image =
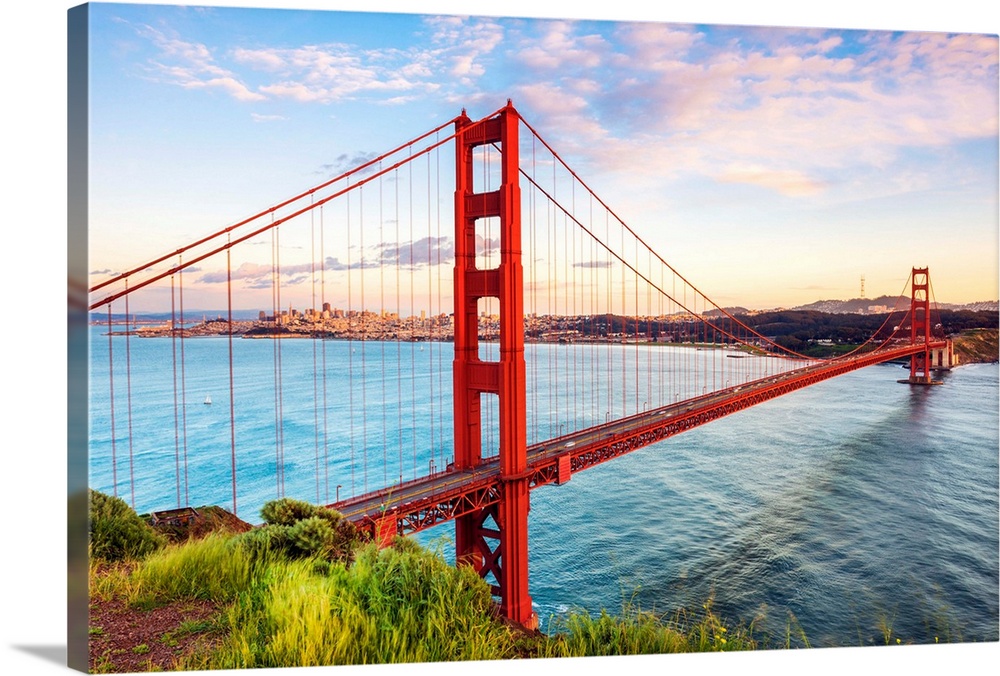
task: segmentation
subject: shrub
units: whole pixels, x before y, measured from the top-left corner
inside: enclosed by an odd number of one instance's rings
[[[97,491],[89,490],[89,544],[91,556],[109,561],[117,561],[129,559],[141,559],[166,544],[164,538],[158,534],[145,522],[120,498],[109,496]]]
[[[329,556],[333,548],[336,535],[334,529],[328,521],[320,517],[312,517],[297,522],[288,529],[288,535],[291,542],[300,555],[307,557],[314,556],[325,558]]]
[[[290,540],[288,534],[288,528],[283,526],[264,526],[236,536],[235,540],[247,553],[253,561],[266,557],[269,553],[276,552],[287,553],[290,548]]]
[[[261,508],[261,516],[268,525],[292,526],[297,522],[317,515],[318,510],[323,509],[306,502],[288,498],[284,498],[276,500],[269,501]]]
[[[330,560],[349,560],[357,538],[357,531],[354,525],[345,519],[338,512],[302,501],[286,498],[267,502],[261,510],[261,516],[266,522],[265,526],[244,537],[250,536],[244,544],[256,552],[265,550],[280,551],[294,557],[318,556]]]

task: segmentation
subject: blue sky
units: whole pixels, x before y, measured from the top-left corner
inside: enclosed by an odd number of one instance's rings
[[[862,274],[868,297],[899,292],[911,266],[930,266],[939,301],[964,302],[997,298],[997,40],[995,34],[774,28],[643,21],[524,19],[497,17],[98,4],[92,6],[91,121],[91,271],[123,269],[238,219],[324,179],[343,158],[382,152],[467,108],[473,118],[488,113],[509,99],[618,213],[678,270],[720,303],[769,308],[858,295]]]

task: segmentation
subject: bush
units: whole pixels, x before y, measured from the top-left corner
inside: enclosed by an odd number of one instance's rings
[[[157,533],[145,522],[120,498],[109,496],[97,491],[89,490],[89,546],[91,556],[109,561],[119,561],[129,559],[140,559],[165,545],[165,539]]]
[[[291,526],[299,521],[316,516],[319,511],[329,511],[306,502],[287,498],[266,502],[261,511],[261,516],[268,525]]]
[[[346,520],[336,511],[288,498],[266,502],[261,511],[261,517],[265,520],[266,525],[242,536],[240,542],[250,553],[257,555],[265,551],[280,551],[292,557],[318,557],[333,561],[349,559],[356,543],[357,533],[355,526]]]
[[[319,517],[312,517],[299,521],[289,528],[288,534],[292,543],[301,555],[306,557],[313,556],[328,558],[333,548],[336,535],[334,529],[327,520]]]
[[[253,560],[258,560],[273,552],[285,553],[289,551],[290,545],[287,527],[279,526],[264,526],[236,536],[235,540]]]
[[[237,536],[236,542],[255,560],[269,553],[279,553],[292,558],[317,557],[332,561],[349,558],[356,536],[356,529],[337,512],[305,502],[287,498],[267,502],[260,511],[266,525]]]

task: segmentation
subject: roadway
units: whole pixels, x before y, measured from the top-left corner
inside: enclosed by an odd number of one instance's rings
[[[923,346],[908,345],[864,354],[857,357],[813,364],[766,377],[557,437],[526,447],[528,473],[531,489],[556,481],[559,459],[569,455],[574,473],[696,426],[823,380],[863,367],[909,356],[923,350]],[[449,469],[328,505],[362,528],[374,532],[374,521],[383,516],[392,516],[402,520],[398,532],[414,532],[495,502],[500,494],[494,489],[502,481],[498,459],[494,457],[471,469],[461,470]]]

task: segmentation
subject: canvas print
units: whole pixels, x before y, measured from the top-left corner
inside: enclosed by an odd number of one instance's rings
[[[357,665],[857,647],[883,652],[918,645],[998,642],[998,36],[993,34],[808,28],[223,7],[90,3],[69,10],[71,250],[87,252],[71,266],[70,386],[71,470],[70,665],[101,673]]]

